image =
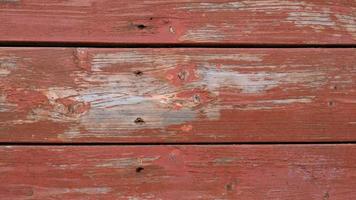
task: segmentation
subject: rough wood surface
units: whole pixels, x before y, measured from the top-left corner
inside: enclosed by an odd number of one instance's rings
[[[187,0],[148,0],[144,1],[140,0],[54,0],[50,1],[36,0],[0,0],[0,41],[6,42],[14,41],[71,42],[100,43],[122,44],[131,43],[184,43],[266,44],[356,44],[356,0],[335,0],[331,1],[317,0],[294,1],[290,0]]]
[[[230,142],[253,141],[351,141],[356,139],[356,49],[148,49],[98,49],[52,48],[1,48],[0,56],[0,141],[5,142],[15,141],[90,142]]]
[[[290,200],[352,200],[356,198],[356,156],[356,145],[273,145],[257,146],[252,146],[140,146],[120,147],[108,146],[74,147],[34,146],[20,147],[12,146],[0,148],[0,171],[1,175],[0,190],[0,196],[1,200],[54,199],[76,199],[81,200],[96,199],[126,199],[154,200],[159,199],[176,200],[216,199],[273,200],[277,199]]]

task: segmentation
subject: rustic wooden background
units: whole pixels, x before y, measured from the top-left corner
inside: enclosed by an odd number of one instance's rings
[[[302,1],[282,0],[120,0],[0,0],[0,200],[109,199],[139,200],[159,199],[178,200],[182,199],[305,200],[356,200],[356,128],[356,0],[306,0]]]

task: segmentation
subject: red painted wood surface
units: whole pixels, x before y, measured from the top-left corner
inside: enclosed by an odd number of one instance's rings
[[[257,199],[312,200],[352,200],[356,198],[356,156],[356,145],[269,145],[235,146],[132,146],[120,147],[108,146],[74,147],[64,146],[56,147],[52,146],[0,147],[0,171],[1,175],[0,196],[1,200],[50,199],[76,199],[80,200],[97,199],[105,200],[120,199],[138,199],[142,200],[155,199],[167,199],[171,200],[190,199],[236,199],[253,200]]]
[[[59,45],[67,48],[11,48],[0,48],[0,200],[51,200],[55,199],[102,200],[196,199],[291,200],[356,200],[356,144],[344,144],[356,141],[356,48],[179,48],[177,47],[261,47],[276,46],[320,47],[325,44],[335,47],[350,47],[356,44],[356,0],[306,0],[302,1],[282,0],[120,0],[51,0],[0,0],[0,45]],[[68,48],[70,45],[132,47],[144,46],[177,48]],[[269,145],[235,145],[243,142],[273,142]],[[306,144],[281,144],[285,142],[301,142]],[[345,142],[336,144],[323,142]]]
[[[0,53],[0,106],[0,141],[5,142],[174,142],[244,142],[289,141],[356,141],[356,49],[149,49],[92,49],[58,48],[1,48]]]
[[[289,0],[210,0],[181,0],[177,1],[165,0],[156,1],[152,0],[107,0],[103,1],[95,0],[56,0],[52,1],[34,0],[0,0],[0,42],[7,42],[13,41],[22,42],[31,42],[35,41],[48,42],[75,42],[109,44],[148,43],[170,44],[174,43],[197,44],[201,43],[224,44],[356,44],[356,0],[336,0],[332,1],[316,0],[293,1]]]

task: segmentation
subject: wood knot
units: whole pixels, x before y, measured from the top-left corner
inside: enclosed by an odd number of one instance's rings
[[[68,104],[67,110],[68,108],[68,113],[73,115],[74,114],[80,114],[85,113],[88,109],[88,105],[82,102],[75,102],[73,103],[69,105]]]

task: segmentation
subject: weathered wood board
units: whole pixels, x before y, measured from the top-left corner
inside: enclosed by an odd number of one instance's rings
[[[137,49],[33,48],[0,48],[0,142],[183,142],[247,142],[290,141],[356,141],[356,49],[342,49],[299,48],[295,49],[190,49],[183,48],[173,49],[153,49],[149,48]]]
[[[231,146],[128,146],[124,147],[106,146],[77,147],[61,146],[4,146],[0,147],[0,171],[1,175],[0,196],[1,200],[12,200],[39,199],[43,200],[62,199],[94,200],[131,199],[147,200],[152,199],[186,200],[207,199],[237,199],[252,200],[256,199],[271,200],[279,199],[290,200],[352,200],[356,198],[356,156],[356,145],[350,145],[251,145]]]
[[[302,1],[282,0],[161,0],[123,0],[119,1],[115,0],[56,0],[52,1],[34,0],[0,0],[0,42],[57,42],[62,44],[70,42],[81,43],[104,44],[152,43],[165,44],[289,44],[356,44],[356,0],[336,0],[332,1],[320,0],[306,0]]]
[[[356,200],[356,127],[356,47],[356,12],[356,0],[306,0],[302,1],[282,0],[90,0],[0,0],[0,46],[0,58],[0,200],[38,200],[68,199],[85,200],[182,200],[210,199],[219,200],[231,199],[254,200]],[[11,46],[34,46],[28,48]]]

